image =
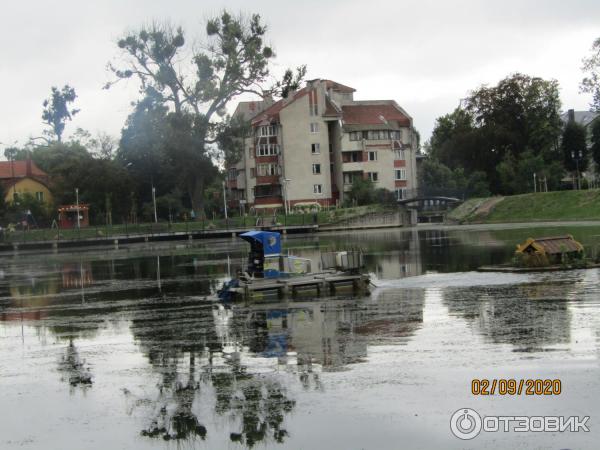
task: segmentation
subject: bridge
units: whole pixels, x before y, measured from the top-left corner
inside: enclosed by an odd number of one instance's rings
[[[398,204],[408,204],[427,201],[437,201],[441,203],[458,203],[464,201],[465,194],[465,190],[459,190],[431,188],[426,187],[424,188],[410,189],[406,190],[404,198],[398,200]]]
[[[402,205],[411,210],[417,210],[417,222],[440,222],[444,221],[446,211],[464,201],[465,195],[465,191],[461,190],[443,189],[425,187],[421,188],[406,190],[403,198],[397,201],[398,205]]]

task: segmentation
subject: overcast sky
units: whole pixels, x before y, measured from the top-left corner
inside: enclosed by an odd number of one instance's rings
[[[286,67],[308,64],[308,78],[328,78],[356,88],[355,99],[395,99],[414,119],[414,124],[425,140],[429,137],[436,118],[453,110],[469,91],[483,84],[492,85],[511,73],[518,72],[559,80],[563,109],[587,109],[591,97],[578,93],[581,59],[589,54],[593,40],[600,36],[600,0],[544,1],[388,1],[367,0],[303,1],[101,0],[22,0],[11,2],[3,0],[0,12],[0,78],[2,89],[0,114],[0,155],[6,144],[24,144],[30,136],[39,136],[44,128],[41,122],[42,102],[49,94],[51,86],[73,85],[79,95],[76,105],[82,110],[66,128],[67,136],[79,126],[93,133],[103,131],[117,137],[131,108],[130,102],[138,96],[136,83],[129,81],[106,91],[101,86],[111,78],[106,69],[107,62],[117,60],[120,54],[115,42],[122,33],[154,20],[168,20],[185,28],[189,40],[201,38],[206,18],[218,13],[224,7],[235,12],[258,12],[269,26],[268,38],[278,54],[272,70],[279,75]]]

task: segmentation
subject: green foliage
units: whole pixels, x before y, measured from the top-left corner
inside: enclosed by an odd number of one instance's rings
[[[206,24],[206,36],[203,45],[187,46],[184,31],[166,24],[156,23],[127,34],[118,41],[118,46],[124,51],[125,61],[123,67],[108,66],[117,79],[107,84],[107,88],[122,79],[138,77],[144,99],[141,103],[154,102],[153,108],[167,108],[163,115],[168,117],[167,129],[160,125],[164,133],[155,145],[162,145],[161,154],[168,156],[177,175],[178,185],[187,193],[193,209],[199,212],[203,210],[204,191],[217,172],[212,160],[222,155],[216,155],[211,144],[220,143],[227,159],[236,154],[231,137],[230,122],[225,114],[227,104],[235,97],[244,93],[264,93],[260,87],[267,79],[269,74],[268,63],[274,56],[273,49],[264,43],[266,28],[262,23],[259,15],[234,17],[225,10],[219,16],[209,19]],[[303,67],[295,75],[287,72],[281,88],[292,88],[305,74]],[[139,135],[134,121],[129,121],[127,128],[129,134]]]
[[[593,43],[590,56],[583,59],[583,64],[582,69],[586,74],[580,85],[581,92],[589,93],[592,94],[592,101],[590,105],[595,111],[600,111],[600,38],[597,38]]]
[[[371,180],[358,177],[355,177],[353,181],[351,189],[348,193],[348,200],[352,205],[359,206],[371,204],[375,202],[376,194],[374,184]]]
[[[428,158],[421,165],[419,175],[419,183],[421,188],[428,188],[461,192],[463,196],[468,197],[476,196],[479,197],[489,195],[489,184],[485,173],[481,171],[474,171],[469,174],[461,167],[458,167],[453,170],[437,160],[433,158]]]
[[[592,154],[594,161],[599,168],[600,166],[600,118],[596,118],[593,122],[591,128],[591,145],[590,150]]]
[[[93,222],[102,223],[113,217],[119,221],[123,220],[128,214],[128,202],[124,200],[129,198],[131,187],[129,175],[119,164],[112,160],[95,158],[88,150],[79,143],[75,142],[61,143],[57,142],[47,146],[37,147],[31,153],[31,157],[40,168],[49,174],[51,181],[51,189],[56,205],[75,203],[75,188],[79,189],[80,202],[90,203],[90,218]]]
[[[588,164],[588,154],[586,136],[586,128],[574,121],[569,121],[566,125],[562,135],[561,148],[563,152],[564,163],[567,170],[574,171],[578,168],[581,171],[585,171]]]
[[[501,179],[500,173],[506,173],[506,169],[496,170],[499,165],[522,160],[521,155],[528,151],[532,152],[535,156],[541,155],[545,167],[559,159],[557,144],[561,131],[561,125],[559,113],[560,103],[558,91],[558,83],[554,80],[549,81],[517,73],[500,81],[497,86],[489,87],[484,86],[472,92],[464,101],[463,106],[452,113],[438,119],[429,144],[431,156],[439,161],[450,169],[463,168],[468,175],[478,170],[484,173],[489,181],[489,190],[494,193],[513,191],[515,186],[503,186],[507,178]]]
[[[43,109],[42,121],[51,128],[47,134],[56,138],[57,142],[61,142],[63,133],[65,128],[66,122],[72,120],[72,117],[78,113],[79,109],[71,108],[69,105],[74,102],[77,96],[73,87],[66,85],[60,90],[56,87],[51,87],[51,96],[43,102],[44,111]]]

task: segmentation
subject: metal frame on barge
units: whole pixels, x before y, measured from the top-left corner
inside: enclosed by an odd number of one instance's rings
[[[311,260],[281,253],[281,237],[279,233],[263,231],[249,231],[238,236],[247,241],[251,246],[248,258],[247,270],[225,284],[218,293],[220,300],[251,300],[271,292],[279,298],[294,298],[303,293],[322,295],[335,295],[341,292],[350,290],[356,294],[369,294],[370,276],[359,271],[363,266],[363,251],[357,250],[321,253],[321,272],[311,272]]]

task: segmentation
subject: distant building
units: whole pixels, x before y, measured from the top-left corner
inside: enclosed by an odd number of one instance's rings
[[[0,182],[3,188],[5,202],[12,203],[26,194],[30,194],[39,201],[46,204],[52,203],[53,199],[49,187],[50,180],[48,174],[42,170],[30,159],[23,161],[0,161]]]
[[[401,200],[409,189],[417,188],[416,165],[417,139],[411,116],[393,100],[354,101],[355,89],[330,80],[315,79],[307,82],[305,87],[289,94],[287,98],[274,102],[269,100],[239,103],[233,117],[240,117],[252,124],[250,133],[243,137],[244,149],[238,161],[228,165],[228,185],[230,206],[242,205],[248,208],[274,210],[289,207],[318,204],[323,206],[334,205],[343,202],[355,178],[371,179],[376,188],[384,188],[394,193]]]

